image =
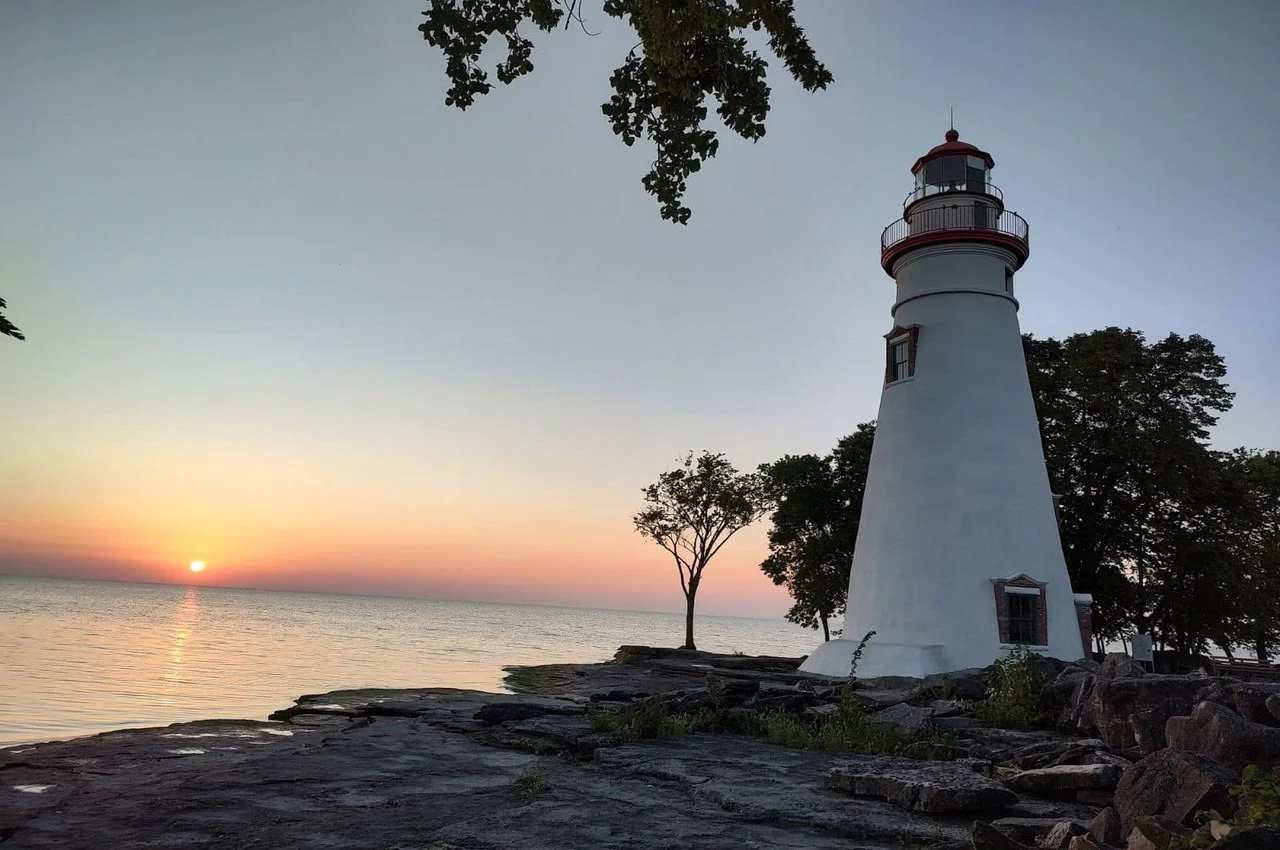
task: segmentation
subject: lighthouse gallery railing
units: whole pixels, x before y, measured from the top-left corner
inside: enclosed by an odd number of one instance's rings
[[[922,234],[946,231],[979,231],[1000,233],[1027,244],[1029,239],[1029,228],[1027,222],[1017,213],[1010,211],[1001,212],[989,205],[971,204],[933,208],[915,211],[885,228],[882,234],[882,252],[910,237]]]

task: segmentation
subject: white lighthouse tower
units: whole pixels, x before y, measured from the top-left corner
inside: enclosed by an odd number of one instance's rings
[[[857,667],[858,676],[921,676],[987,665],[1015,645],[1068,661],[1080,658],[1087,640],[1089,597],[1073,595],[1064,559],[1022,347],[1013,279],[1029,255],[1028,224],[1006,207],[1001,193],[989,180],[993,157],[960,139],[955,129],[911,167],[916,182],[904,205],[903,217],[883,230],[881,266],[897,282],[891,329],[887,334],[884,384],[851,575],[842,639],[821,644],[800,668],[808,672],[847,677],[853,652],[863,635],[874,630]]]

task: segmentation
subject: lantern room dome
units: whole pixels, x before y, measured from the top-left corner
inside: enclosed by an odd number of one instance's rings
[[[988,169],[994,167],[994,161],[990,154],[969,143],[960,141],[958,132],[954,128],[947,131],[944,143],[935,146],[927,153],[918,159],[912,167],[912,173],[916,173],[930,160],[949,155],[967,155],[979,157],[984,160]]]

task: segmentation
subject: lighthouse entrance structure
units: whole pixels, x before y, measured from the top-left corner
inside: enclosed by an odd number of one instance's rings
[[[916,183],[904,202],[903,217],[883,230],[881,264],[897,284],[890,331],[886,334],[884,382],[851,575],[842,639],[822,643],[800,668],[806,672],[848,677],[854,650],[866,632],[875,631],[858,662],[858,676],[922,676],[987,665],[1016,645],[1069,661],[1083,656],[1090,598],[1073,594],[1063,554],[1021,340],[1013,278],[1029,256],[1028,222],[1005,207],[1002,193],[991,182],[992,156],[960,139],[955,129],[911,167]]]

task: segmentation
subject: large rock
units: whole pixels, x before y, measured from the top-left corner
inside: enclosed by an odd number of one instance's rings
[[[527,697],[519,701],[514,701],[488,704],[481,707],[474,714],[474,719],[488,725],[495,725],[500,723],[526,720],[551,715],[571,716],[584,714],[585,710],[582,706],[557,700]]]
[[[828,775],[828,786],[857,795],[881,798],[903,808],[934,814],[945,814],[996,810],[1017,801],[1017,796],[1000,783],[979,773],[982,763],[971,760],[948,762],[923,762],[897,757],[863,757],[846,758],[832,767]]]
[[[1051,701],[1058,709],[1057,726],[1060,731],[1070,734],[1074,734],[1090,725],[1085,716],[1088,710],[1089,700],[1097,678],[1095,673],[1078,667],[1068,667],[1052,682],[1048,689]]]
[[[1139,711],[1129,715],[1128,724],[1131,729],[1139,751],[1143,755],[1149,755],[1167,746],[1166,725],[1169,718],[1185,713],[1188,709],[1187,701],[1179,697],[1162,700],[1156,707]]]
[[[1237,772],[1197,753],[1174,749],[1166,749],[1145,758],[1126,769],[1122,775],[1114,797],[1114,805],[1121,819],[1122,834],[1126,836],[1140,818],[1160,816],[1188,825],[1199,810],[1212,808],[1226,814],[1233,806],[1227,789],[1238,780]]]
[[[1100,811],[1088,825],[1088,831],[1098,842],[1115,845],[1120,843],[1122,836],[1122,825],[1120,816],[1115,808],[1108,806]]]
[[[1267,701],[1270,697],[1280,695],[1280,683],[1241,682],[1230,687],[1236,711],[1246,720],[1270,726],[1280,725],[1275,716],[1267,709]]]
[[[1265,705],[1268,711],[1272,716],[1276,725],[1280,725],[1280,695],[1272,695],[1267,698]]]
[[[1049,832],[1037,841],[1037,847],[1043,850],[1068,850],[1074,838],[1087,834],[1087,829],[1076,823],[1069,821],[1063,821],[1054,826]]]
[[[1175,839],[1185,838],[1190,835],[1190,830],[1171,820],[1160,818],[1142,818],[1137,821],[1126,837],[1126,850],[1169,850]]]
[[[1280,729],[1249,721],[1229,709],[1215,703],[1202,702],[1186,717],[1173,717],[1167,722],[1166,731],[1169,747],[1195,752],[1228,766],[1238,773],[1251,764],[1257,764],[1266,771],[1280,765]]]
[[[1087,709],[1081,716],[1079,732],[1083,734],[1095,734],[1110,746],[1122,750],[1136,749],[1140,747],[1138,727],[1146,730],[1163,726],[1169,717],[1188,713],[1194,705],[1195,696],[1206,685],[1203,677],[1164,675],[1151,675],[1103,678],[1101,670],[1090,694]],[[1143,735],[1152,752],[1164,745],[1162,740],[1153,742],[1148,733]]]
[[[992,821],[992,826],[1008,835],[1017,841],[1027,844],[1036,844],[1045,837],[1065,819],[1061,818],[1048,818],[1006,817]],[[1079,826],[1082,831],[1087,830],[1087,823],[1079,820],[1067,819]]]
[[[1143,665],[1124,653],[1108,653],[1097,669],[1096,674],[1098,681],[1106,681],[1116,678],[1126,678],[1141,677],[1147,674]]]
[[[1016,840],[1006,833],[985,822],[975,821],[972,827],[971,836],[971,842],[974,850],[1030,850],[1028,845]]]
[[[1122,771],[1119,766],[1106,764],[1070,765],[1064,764],[1024,771],[1004,781],[1013,791],[1032,794],[1050,794],[1068,792],[1072,793],[1083,790],[1114,790],[1118,784]]]
[[[881,710],[872,715],[871,719],[873,723],[885,723],[894,725],[904,730],[916,731],[928,728],[933,724],[934,712],[930,707],[914,706],[903,702]]]

